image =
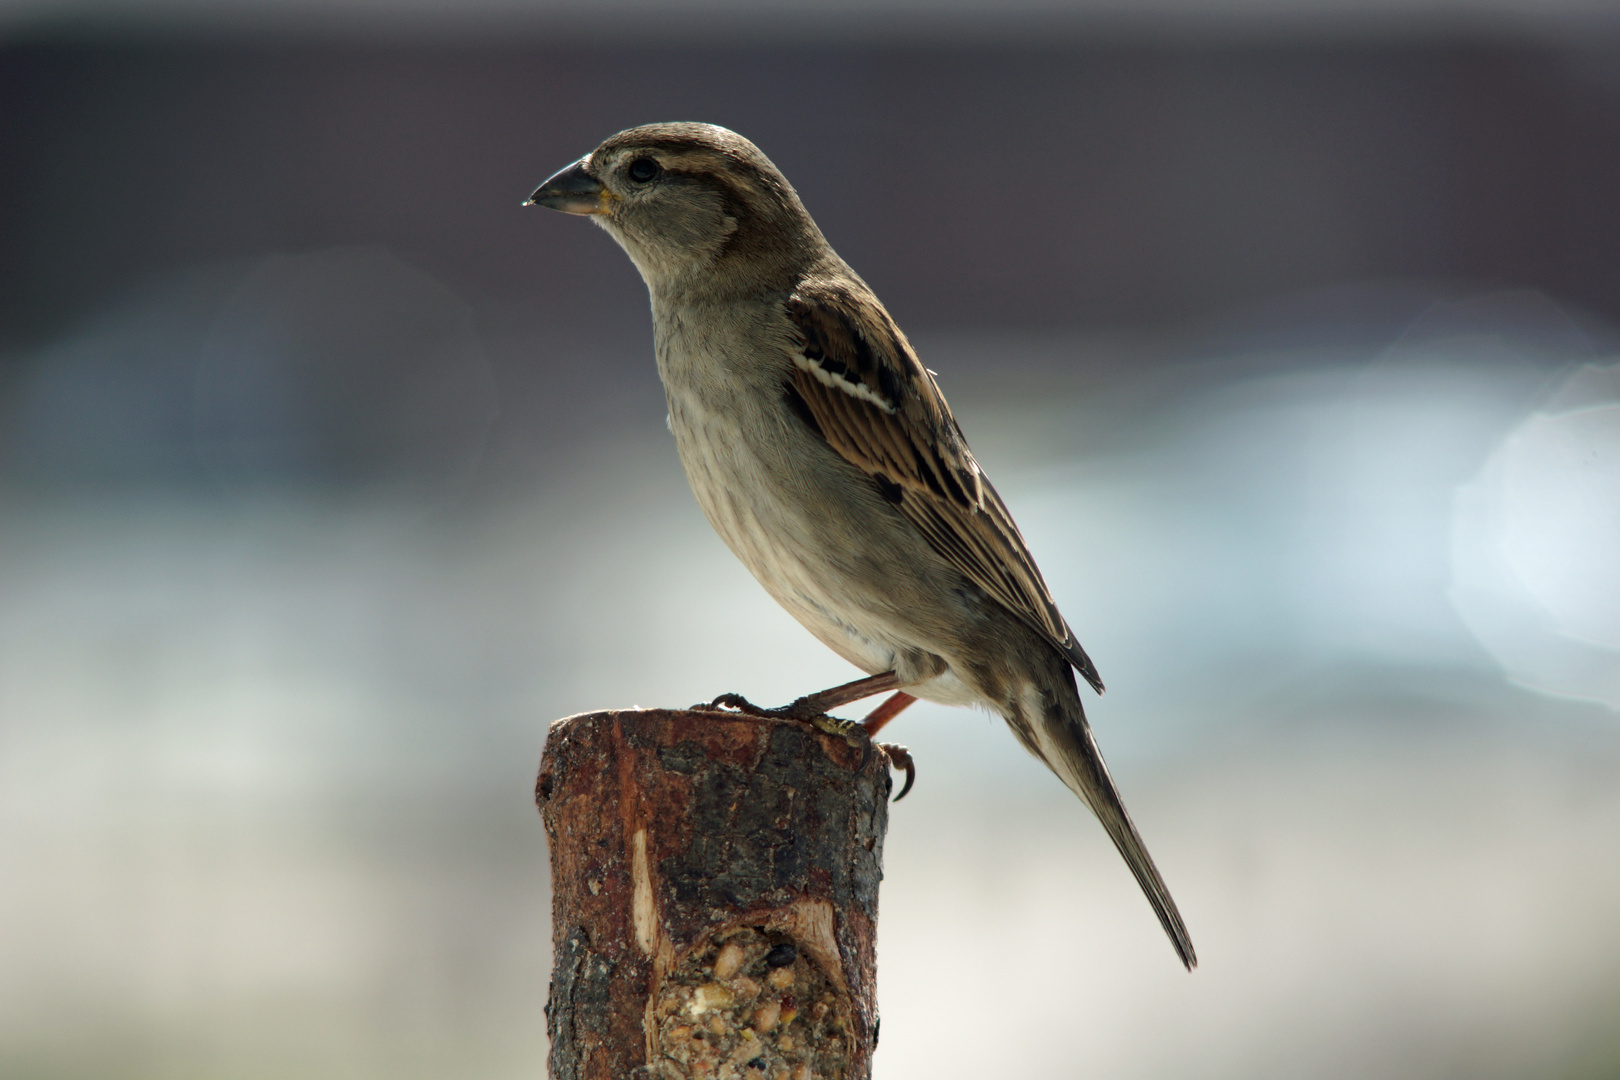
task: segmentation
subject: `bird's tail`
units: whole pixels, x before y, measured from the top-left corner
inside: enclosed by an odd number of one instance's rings
[[[1032,748],[1095,813],[1138,882],[1182,962],[1189,971],[1198,965],[1195,950],[1174,900],[1124,806],[1085,717],[1071,673],[1055,697],[1043,695],[1038,716],[1017,718],[1032,729],[1026,734],[1034,736]],[[1029,744],[1025,731],[1017,732]]]

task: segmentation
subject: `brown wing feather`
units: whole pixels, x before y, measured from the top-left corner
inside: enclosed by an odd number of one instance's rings
[[[803,360],[795,366],[789,382],[793,403],[839,455],[872,477],[880,492],[920,531],[932,548],[967,578],[1059,648],[1099,693],[1104,684],[1059,612],[1010,514],[974,459],[945,400],[901,332],[874,298],[829,284],[807,282],[786,302],[787,313],[800,334]]]

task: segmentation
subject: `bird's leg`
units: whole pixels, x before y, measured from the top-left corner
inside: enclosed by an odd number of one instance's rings
[[[812,719],[824,715],[830,710],[851,702],[896,689],[899,683],[896,672],[890,671],[836,686],[820,692],[799,698],[784,708],[783,712],[791,718],[800,719]]]
[[[897,691],[865,717],[861,723],[869,735],[875,736],[879,730],[918,699],[903,691]]]
[[[915,701],[915,697],[898,690],[861,722],[845,721],[828,715],[828,711],[850,702],[896,689],[899,677],[892,671],[857,680],[797,699],[788,705],[773,709],[760,708],[738,694],[723,694],[699,708],[714,709],[729,707],[751,715],[806,722],[825,732],[842,736],[851,745],[864,745],[866,753],[860,766],[864,768],[874,745],[883,750],[893,768],[905,770],[907,779],[895,801],[910,791],[915,779],[915,764],[906,748],[895,744],[875,744],[871,736],[891,719]]]
[[[764,708],[754,705],[741,695],[728,692],[694,708],[711,710],[727,707],[756,716],[813,722],[822,719],[833,719],[825,716],[828,711],[853,701],[895,689],[898,685],[898,677],[892,671],[842,684],[817,693],[800,697],[786,706],[775,708]]]
[[[891,767],[905,771],[906,780],[894,801],[898,802],[911,790],[916,778],[915,763],[906,747],[896,744],[876,744],[872,738],[882,727],[917,700],[913,695],[897,690],[858,724],[826,716],[827,711],[840,705],[892,689],[898,684],[898,678],[892,671],[842,685],[799,699],[787,707],[787,711],[802,710],[812,713],[807,719],[819,729],[844,736],[853,746],[859,739],[869,748],[874,745],[886,755]],[[862,768],[867,759],[863,757]]]
[[[738,694],[723,694],[699,708],[715,709],[729,707],[756,716],[806,722],[824,732],[841,736],[852,746],[862,745],[866,750],[860,766],[864,768],[874,744],[859,722],[841,720],[827,715],[829,710],[859,699],[894,690],[898,685],[898,676],[891,671],[857,680],[799,698],[785,706],[773,709],[759,708]]]
[[[879,730],[918,699],[903,691],[897,691],[864,718],[861,724],[869,736],[875,736]],[[916,778],[915,764],[907,748],[898,744],[880,743],[877,747],[888,756],[891,767],[903,770],[907,777],[899,794],[893,798],[897,802],[911,790]]]
[[[898,684],[898,676],[891,671],[837,686],[797,699],[782,710],[789,718],[806,721],[819,730],[842,736],[849,745],[863,747],[863,756],[859,768],[864,769],[871,756],[874,743],[865,728],[858,722],[843,720],[828,715],[828,711],[847,703],[895,689]]]
[[[796,700],[782,710],[789,718],[806,721],[821,731],[843,737],[848,745],[863,747],[863,753],[859,768],[864,769],[872,754],[874,742],[860,723],[841,719],[829,715],[829,710],[856,700],[893,689],[899,681],[894,672],[888,672],[834,687]]]

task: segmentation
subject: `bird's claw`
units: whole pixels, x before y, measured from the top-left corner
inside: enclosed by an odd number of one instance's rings
[[[870,741],[861,725],[857,722],[845,720],[825,714],[803,718],[812,726],[826,733],[843,737],[851,746]]]
[[[912,789],[916,776],[916,765],[906,746],[889,743],[879,743],[876,747],[885,753],[891,768],[903,770],[907,776],[899,793],[892,800],[897,803]]]
[[[825,733],[841,737],[848,746],[861,748],[863,752],[857,771],[863,771],[870,761],[873,753],[874,743],[859,722],[845,720],[822,713],[803,719],[812,726]],[[800,702],[796,702],[787,709],[792,709]]]
[[[694,710],[715,711],[730,709],[757,717],[807,723],[818,731],[840,737],[851,747],[860,747],[863,751],[858,770],[863,770],[870,762],[875,748],[883,752],[891,768],[905,772],[906,780],[893,801],[898,802],[912,789],[916,776],[915,763],[906,747],[891,743],[876,743],[861,722],[840,719],[817,709],[814,696],[802,697],[785,706],[774,708],[756,706],[740,694],[724,693],[709,702],[696,704]]]
[[[782,710],[766,709],[753,704],[742,695],[728,692],[720,695],[708,702],[701,702],[691,707],[695,711],[719,711],[727,707],[752,716],[769,717],[778,715]]]
[[[774,715],[787,719],[807,722],[828,733],[848,736],[847,726],[853,722],[840,720],[831,716],[816,704],[815,696],[811,695],[798,698],[787,705],[770,711]]]
[[[772,708],[757,706],[741,695],[734,693],[723,693],[711,701],[693,706],[693,710],[716,711],[727,708],[757,717],[807,722],[829,733],[843,735],[848,735],[847,726],[860,726],[853,722],[837,720],[818,708],[814,696],[801,697],[784,706]]]
[[[774,708],[763,708],[753,704],[740,694],[726,693],[718,696],[711,701],[694,706],[694,710],[715,711],[728,708],[757,717],[806,723],[819,731],[840,737],[850,746],[862,748],[864,752],[858,769],[864,769],[871,760],[874,744],[870,736],[859,722],[841,719],[817,710],[812,697],[802,697],[785,706]]]

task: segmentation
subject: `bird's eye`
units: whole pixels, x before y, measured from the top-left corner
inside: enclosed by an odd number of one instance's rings
[[[651,158],[644,157],[633,160],[626,169],[626,173],[630,179],[638,183],[647,183],[656,177],[660,171],[659,165]]]

